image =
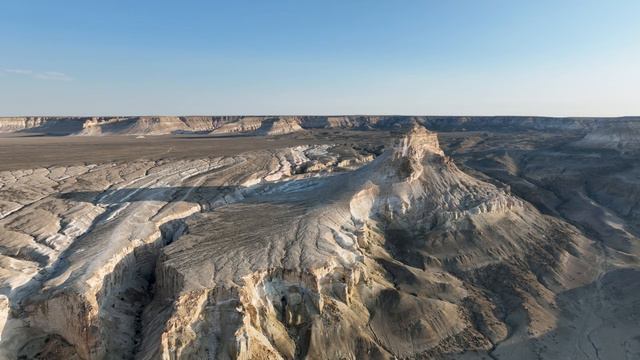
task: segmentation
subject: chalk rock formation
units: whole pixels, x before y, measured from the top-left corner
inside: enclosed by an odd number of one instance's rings
[[[187,133],[208,132],[215,128],[217,123],[209,117],[175,117],[161,116],[159,117],[148,117],[120,118],[102,119],[96,118],[86,121],[83,125],[83,130],[77,135],[157,135],[179,133]]]
[[[237,121],[225,124],[218,128],[213,131],[212,134],[224,134],[237,133],[254,132],[262,126],[262,119],[259,117],[245,117]]]
[[[553,329],[559,315],[555,295],[589,283],[597,274],[592,264],[599,259],[589,240],[570,224],[539,213],[533,206],[502,189],[464,173],[442,152],[436,135],[415,124],[381,155],[339,160],[330,146],[307,146],[206,159],[85,166],[4,172],[0,195],[1,276],[0,321],[4,321],[0,354],[6,358],[67,359],[135,358],[140,359],[339,359],[441,358],[467,351],[489,352],[500,342],[542,336]],[[298,121],[277,119],[269,129],[297,129]],[[340,171],[344,160],[359,164],[349,171]],[[247,129],[255,125],[246,119]]]
[[[258,117],[245,117],[237,121],[227,123],[211,132],[215,135],[228,134],[237,134],[241,133],[245,134],[266,135],[281,135],[301,131],[303,130],[297,117],[274,117],[270,118]]]
[[[570,225],[546,218],[529,205],[492,186],[467,176],[444,156],[438,145],[436,135],[416,126],[394,146],[370,164],[353,172],[320,179],[310,179],[270,185],[258,190],[260,195],[187,218],[180,237],[162,250],[156,270],[157,294],[143,314],[140,358],[354,358],[437,357],[465,350],[487,350],[508,336],[507,317],[517,314],[527,320],[519,325],[535,337],[552,327],[555,318],[553,292],[582,283],[573,276],[575,269],[588,274],[589,243]]]
[[[241,133],[252,133],[262,128],[261,133],[281,134],[306,129],[356,129],[361,130],[406,128],[415,122],[435,130],[457,131],[464,130],[494,130],[577,131],[584,135],[589,132],[628,124],[637,125],[638,119],[633,117],[611,118],[556,118],[500,116],[489,117],[475,116],[470,117],[448,116],[284,116],[136,116],[114,117],[0,117],[0,133],[25,132],[41,133],[55,135],[158,135],[180,133],[207,133],[212,131],[216,134]]]

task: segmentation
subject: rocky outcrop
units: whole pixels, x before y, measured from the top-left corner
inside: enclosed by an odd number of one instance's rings
[[[35,132],[44,133],[52,135],[66,135],[75,134],[81,131],[84,123],[88,118],[73,118],[51,117],[5,117],[0,119],[0,133],[27,132]]]
[[[143,336],[144,358],[170,357],[259,358],[351,358],[436,357],[465,350],[487,350],[508,335],[505,317],[493,308],[496,300],[487,296],[486,291],[500,293],[500,305],[537,321],[520,324],[533,334],[546,332],[555,319],[552,291],[542,279],[547,277],[560,288],[568,284],[565,266],[587,269],[588,241],[569,225],[550,221],[528,205],[489,184],[480,182],[459,171],[441,152],[435,135],[417,127],[371,164],[351,173],[330,178],[282,184],[250,200],[224,206],[213,212],[199,214],[186,220],[188,232],[164,249],[157,270],[161,294],[174,294],[170,301],[163,295],[144,315],[150,319]],[[501,265],[510,271],[508,286],[495,284],[491,277]],[[553,246],[563,261],[545,258],[546,246]],[[250,227],[238,230],[235,220],[240,216]],[[183,304],[166,311],[167,304]]]
[[[15,132],[36,127],[41,126],[46,120],[41,117],[2,117],[0,120],[0,132],[6,133]]]
[[[280,117],[276,119],[268,120],[263,121],[261,127],[257,131],[258,133],[266,135],[281,135],[288,134],[296,132],[303,131],[303,129],[300,125],[300,120],[296,117]]]
[[[227,123],[218,128],[213,131],[213,134],[229,134],[240,133],[253,132],[260,128],[262,124],[262,121],[260,117],[246,117],[234,122]]]
[[[244,117],[237,121],[227,123],[216,129],[211,133],[215,135],[238,134],[272,135],[279,135],[288,134],[294,132],[302,131],[303,129],[300,125],[300,120],[296,117]]]
[[[141,117],[127,118],[93,119],[85,122],[82,131],[77,135],[158,135],[180,133],[203,133],[208,132],[220,125],[221,121],[209,117],[178,117],[160,116],[158,117]]]

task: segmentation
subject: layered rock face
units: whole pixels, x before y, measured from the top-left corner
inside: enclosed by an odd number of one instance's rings
[[[1,172],[0,204],[1,270],[0,324],[4,324],[0,346],[0,355],[6,358],[67,359],[361,359],[532,358],[580,358],[584,349],[579,341],[568,349],[554,343],[555,336],[591,340],[590,335],[571,332],[592,327],[577,324],[622,285],[619,278],[603,274],[612,268],[606,244],[596,243],[563,217],[541,212],[498,182],[488,183],[461,170],[441,149],[437,135],[414,123],[380,154],[376,151],[347,152],[338,145],[318,145],[250,152],[235,156],[173,161],[148,161]],[[636,255],[631,230],[625,261],[620,247],[616,267]],[[269,129],[296,127],[288,122],[275,118]],[[616,322],[633,338],[633,320]],[[633,286],[620,295],[629,299],[635,292]],[[640,279],[628,268],[624,274],[628,279]],[[503,160],[517,172],[516,163]]]
[[[96,118],[84,122],[82,131],[77,135],[157,135],[179,133],[198,133],[207,132],[212,130],[221,122],[210,117],[145,117],[104,119]]]
[[[14,132],[26,129],[37,127],[42,125],[46,121],[41,117],[4,117],[0,119],[0,132],[7,133]]]
[[[31,132],[58,135],[82,135],[86,136],[107,135],[160,135],[182,133],[212,133],[216,135],[232,134],[279,135],[300,131],[304,129],[356,129],[363,130],[404,128],[414,123],[418,123],[435,130],[452,131],[469,130],[484,131],[489,130],[506,131],[510,130],[563,131],[578,131],[584,134],[590,131],[602,131],[629,123],[637,123],[638,118],[556,118],[534,117],[507,117],[503,116],[489,117],[423,116],[178,116],[128,116],[123,117],[0,117],[0,133],[23,132]]]
[[[184,117],[160,116],[140,116],[138,117],[26,117],[0,118],[0,133],[25,132],[31,132],[55,135],[81,135],[85,136],[112,135],[157,135],[181,133],[206,133],[220,126],[225,122],[236,120],[240,117],[208,116],[188,116]]]
[[[85,122],[89,118],[69,118],[47,117],[0,117],[0,133],[10,133],[26,131],[36,131],[53,135],[66,135],[75,134],[81,131]]]
[[[627,122],[618,122],[605,127],[598,128],[586,134],[585,137],[575,143],[577,147],[598,148],[608,148],[623,151],[627,151],[640,149],[640,122],[629,121]]]
[[[300,126],[300,119],[297,117],[245,117],[237,121],[226,123],[212,132],[213,135],[236,134],[273,135],[281,135],[301,131],[304,129]]]

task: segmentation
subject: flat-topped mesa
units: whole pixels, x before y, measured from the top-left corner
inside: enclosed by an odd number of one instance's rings
[[[406,133],[404,137],[398,139],[394,145],[394,158],[407,157],[420,161],[424,157],[425,153],[433,153],[441,156],[445,156],[439,145],[437,134],[428,130],[422,126],[415,123]]]
[[[384,161],[388,164],[388,169],[393,170],[394,174],[400,177],[404,181],[417,179],[423,171],[423,162],[429,158],[434,157],[438,159],[444,159],[444,154],[439,145],[438,139],[436,134],[429,131],[420,125],[415,124],[404,133],[404,136],[398,138]]]
[[[0,117],[0,133],[7,133],[14,132],[34,127],[40,126],[44,123],[44,119],[40,117]]]

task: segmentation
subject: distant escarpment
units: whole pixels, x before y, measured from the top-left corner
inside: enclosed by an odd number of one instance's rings
[[[586,134],[584,138],[575,143],[576,146],[590,148],[605,148],[626,151],[640,149],[640,121],[620,121],[605,127],[600,127],[593,130]]]
[[[8,117],[0,118],[0,133],[24,132],[54,135],[82,135],[86,136],[107,135],[159,135],[183,133],[211,133],[215,135],[243,134],[262,135],[280,135],[310,129],[352,129],[363,130],[405,128],[416,122],[436,131],[502,131],[525,130],[552,131],[561,130],[580,131],[584,133],[614,127],[621,123],[639,123],[640,118],[627,117],[623,118],[560,118],[538,117],[500,116],[489,117],[477,116],[365,116],[348,115],[350,116],[157,116],[93,117]]]

